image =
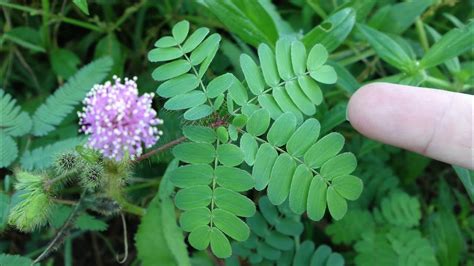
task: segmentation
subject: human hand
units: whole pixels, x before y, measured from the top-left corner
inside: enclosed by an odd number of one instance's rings
[[[384,83],[372,83],[361,88],[351,97],[348,107],[348,119],[354,128],[367,137],[392,145],[422,154],[429,157],[445,162],[474,170],[474,96],[465,94],[432,89]]]

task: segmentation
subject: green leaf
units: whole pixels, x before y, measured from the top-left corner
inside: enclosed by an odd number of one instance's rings
[[[247,82],[247,84],[251,92],[255,95],[259,95],[264,91],[265,85],[263,77],[261,72],[258,66],[249,55],[243,53],[240,57],[240,65],[243,73]]]
[[[267,137],[268,142],[275,146],[279,147],[287,143],[289,139],[295,131],[296,127],[296,120],[295,116],[291,113],[288,112],[281,115],[273,124],[268,132]]]
[[[303,43],[299,41],[293,41],[291,44],[291,62],[293,69],[294,73],[297,75],[303,75],[306,71],[306,64],[307,58],[306,49]]]
[[[32,118],[33,122],[33,134],[36,136],[42,136],[52,131],[65,119],[67,115],[74,111],[76,106],[84,99],[86,95],[94,85],[102,82],[106,77],[111,69],[113,62],[110,57],[106,57],[96,60],[82,68],[52,95],[47,98],[46,102],[39,106],[36,110]]]
[[[211,249],[214,255],[219,258],[225,258],[230,257],[232,253],[232,249],[229,241],[221,231],[216,228],[212,228],[210,232],[210,239]]]
[[[8,94],[2,89],[0,89],[0,134],[15,136],[22,136],[30,131],[32,127],[32,121],[28,113],[22,111],[20,106],[17,106],[17,102],[12,96]]]
[[[471,49],[474,47],[474,45],[472,41],[472,37],[474,33],[474,22],[471,22],[464,27],[460,28],[453,29],[446,34],[438,41],[431,47],[422,59],[420,63],[420,67],[429,68],[438,65]]]
[[[183,75],[173,78],[161,84],[156,91],[159,96],[166,98],[174,97],[175,96],[189,92],[195,89],[199,86],[199,79],[195,75],[191,74],[183,74]]]
[[[390,193],[387,197],[383,198],[380,205],[381,209],[381,213],[388,223],[395,226],[408,228],[418,226],[420,221],[421,217],[420,203],[417,198],[409,196],[406,192],[397,191]]]
[[[10,166],[11,162],[12,164],[18,156],[18,148],[16,143],[12,137],[4,134],[3,132],[0,132],[0,168],[6,167]]]
[[[328,65],[324,65],[310,72],[310,76],[320,83],[329,84],[335,84],[337,81],[337,74],[333,67],[332,67]]]
[[[201,119],[210,115],[214,110],[212,107],[206,104],[202,104],[204,105],[199,105],[191,108],[184,113],[183,117],[187,120],[193,121]]]
[[[276,160],[271,172],[271,177],[268,186],[267,194],[269,199],[272,204],[276,205],[280,205],[285,201],[289,194],[293,176],[296,167],[296,163],[290,155],[283,153]]]
[[[208,85],[207,88],[207,96],[210,98],[214,98],[222,94],[231,88],[234,82],[236,82],[236,79],[233,74],[227,73],[213,79]]]
[[[201,27],[194,31],[184,43],[182,46],[183,52],[186,53],[192,52],[199,44],[201,44],[204,39],[205,39],[209,32],[209,28]]]
[[[227,130],[224,126],[219,126],[216,130],[216,134],[219,141],[219,142],[223,143],[227,143],[229,140],[229,134]]]
[[[291,80],[286,82],[285,87],[287,93],[290,98],[300,111],[304,113],[305,115],[310,116],[314,115],[316,112],[316,107],[311,101],[305,94],[302,89],[299,85],[297,81],[298,80]]]
[[[302,122],[303,118],[303,115],[295,104],[291,99],[285,90],[281,87],[277,87],[273,89],[272,95],[275,100],[280,107],[284,112],[289,112],[293,113],[296,117],[297,121],[298,124]]]
[[[248,98],[247,90],[245,89],[241,83],[236,77],[232,75],[233,79],[233,81],[229,89],[229,93],[232,98],[234,102],[241,106],[247,104]]]
[[[358,24],[357,27],[358,29],[376,52],[382,59],[391,65],[399,69],[409,73],[416,69],[415,62],[396,41],[389,36],[383,33],[362,24]]]
[[[267,130],[269,126],[270,122],[270,116],[268,112],[264,109],[259,109],[252,114],[249,119],[246,126],[247,132],[254,136],[259,136],[265,133]]]
[[[172,29],[172,34],[177,43],[180,44],[185,40],[188,34],[189,30],[189,22],[185,20],[184,20],[175,24]]]
[[[224,188],[218,188],[214,191],[215,203],[218,208],[229,212],[238,216],[245,217],[250,217],[254,215],[256,211],[256,208],[254,204],[250,199],[245,196],[231,190]]]
[[[194,142],[210,143],[214,143],[216,140],[216,133],[211,128],[203,126],[184,126],[183,129],[183,135],[188,139]]]
[[[474,202],[474,173],[468,169],[452,165],[454,166],[452,166],[456,173],[458,177],[464,186],[471,200],[471,202]]]
[[[176,186],[180,188],[185,188],[200,185],[209,185],[213,178],[213,168],[206,164],[194,164],[192,165],[188,165],[182,166],[170,172],[170,179],[172,183]]]
[[[244,127],[246,125],[248,118],[247,116],[243,114],[238,114],[240,115],[235,116],[232,121],[232,125],[235,125],[233,126],[241,128]]]
[[[178,95],[171,98],[167,101],[165,102],[164,107],[169,110],[181,110],[190,108],[198,106],[206,102],[206,96],[203,92],[199,91],[194,91],[187,93]]]
[[[294,77],[295,74],[293,73],[291,55],[291,41],[287,38],[281,38],[277,41],[275,51],[275,55],[277,67],[278,72],[281,78],[286,81]]]
[[[209,226],[205,225],[197,228],[191,232],[188,238],[189,241],[191,245],[195,248],[199,250],[203,250],[207,248],[209,245],[211,237],[211,229]]]
[[[309,265],[309,264],[311,260],[311,255],[312,255],[315,248],[314,246],[315,246],[313,242],[308,240],[307,240],[302,243],[301,244],[298,250],[297,250],[293,261],[293,265]]]
[[[328,187],[324,180],[320,177],[314,177],[311,182],[311,183],[308,195],[307,208],[307,215],[311,220],[318,221],[322,219],[325,213],[326,209],[326,201],[327,203],[326,196]]]
[[[255,179],[256,183],[255,188],[257,191],[261,191],[266,187],[270,180],[270,176],[272,168],[277,158],[278,154],[274,148],[268,143],[263,143],[260,147],[257,152],[255,162],[252,171],[252,175]]]
[[[89,15],[89,12],[87,0],[73,0],[73,2],[84,14]]]
[[[151,50],[148,54],[148,60],[151,62],[159,62],[170,61],[179,58],[184,55],[183,54],[183,53],[179,48],[175,47],[170,47],[166,48],[156,48]]]
[[[174,38],[170,36],[164,36],[155,42],[155,47],[162,48],[166,48],[178,45],[178,44]]]
[[[175,199],[175,203],[178,208],[184,210],[188,210],[207,206],[210,204],[212,196],[212,189],[207,186],[199,185],[201,186],[194,186],[179,190],[176,195]]]
[[[41,37],[40,32],[33,28],[29,27],[16,27],[7,32],[4,32],[3,37],[8,40],[18,45],[28,49],[34,52],[46,52]]]
[[[0,192],[0,232],[2,232],[5,228],[7,224],[8,220],[9,213],[10,207],[10,196],[7,194],[3,192]]]
[[[219,44],[221,40],[220,34],[214,33],[208,37],[191,53],[190,57],[191,63],[192,65],[196,65],[200,64],[211,54],[219,47]]]
[[[363,185],[362,180],[357,177],[350,175],[342,175],[344,176],[339,176],[333,179],[332,182],[332,186],[340,195],[346,199],[351,200],[356,200],[360,195],[362,191],[363,187]]]
[[[50,60],[54,71],[57,75],[67,79],[76,73],[78,69],[77,67],[81,62],[80,58],[76,54],[69,50],[65,49],[53,49],[50,54]]]
[[[318,168],[322,166],[326,161],[333,157],[341,151],[343,147],[344,143],[344,138],[341,134],[337,133],[330,133],[311,146],[304,156],[304,160],[305,164],[313,168]]]
[[[319,137],[320,127],[320,123],[315,118],[310,118],[303,123],[291,136],[287,142],[286,149],[288,153],[294,156],[302,156]]]
[[[310,52],[307,59],[307,69],[310,71],[315,71],[321,67],[327,61],[328,57],[328,52],[324,46],[318,43],[318,44],[314,45],[310,51]]]
[[[32,263],[34,262],[29,258],[16,255],[4,254],[0,254],[0,265],[11,266],[34,266],[39,264]]]
[[[254,165],[256,154],[257,154],[258,146],[257,142],[254,137],[248,133],[244,133],[246,134],[243,134],[240,140],[240,148],[242,151],[244,155],[244,159],[246,163],[250,166]]]
[[[352,153],[347,152],[337,155],[336,157],[332,158],[327,161],[322,165],[320,173],[325,179],[330,180],[336,177],[343,175],[347,175],[351,173],[356,169],[357,165],[357,161],[355,157]]]
[[[215,173],[216,181],[218,185],[228,189],[240,192],[242,191],[246,191],[254,187],[255,182],[252,176],[246,171],[239,169],[231,167],[221,166],[216,166]]]
[[[266,110],[269,112],[271,118],[275,120],[281,115],[283,114],[283,112],[276,102],[273,96],[267,94],[263,94],[259,96],[258,97],[258,101],[261,106]]]
[[[342,219],[347,211],[347,203],[345,199],[331,186],[330,186],[327,191],[327,203],[329,211],[331,215],[335,220],[339,220]]]
[[[258,55],[260,62],[260,64],[265,82],[272,87],[278,86],[280,82],[280,78],[278,74],[278,71],[276,62],[275,57],[272,50],[268,45],[264,44],[260,44],[258,48]]]
[[[205,143],[183,143],[176,146],[173,150],[173,155],[178,159],[184,162],[197,164],[202,163],[209,163],[213,161],[216,155],[214,147],[212,145]]]
[[[247,225],[243,221],[233,214],[227,211],[220,209],[213,209],[213,221],[215,224],[215,226],[227,235],[234,239],[238,241],[245,241],[249,237],[250,231]]]
[[[305,35],[302,40],[306,47],[309,48],[318,43],[321,43],[330,52],[334,51],[337,48],[343,43],[352,30],[353,26],[354,26],[356,13],[352,8],[345,8],[335,13],[330,16],[319,25]]]
[[[302,214],[306,209],[308,196],[311,183],[313,176],[310,170],[304,165],[300,164],[296,169],[291,183],[289,195],[289,205],[291,210],[297,214]]]
[[[243,162],[244,158],[244,154],[243,153],[238,146],[237,146],[233,144],[222,144],[217,147],[217,157],[220,163],[221,163],[226,166],[235,166],[239,165]]]
[[[322,103],[323,97],[322,92],[320,88],[314,80],[306,76],[300,76],[298,79],[298,83],[305,94],[311,101],[313,104],[318,105]]]
[[[211,211],[206,207],[201,207],[203,208],[198,208],[189,210],[184,212],[180,215],[180,223],[181,227],[184,231],[191,232],[202,226],[204,226],[208,225],[211,219]]]
[[[174,78],[186,73],[191,69],[191,64],[187,61],[183,59],[179,59],[162,65],[154,70],[152,73],[153,80],[154,79],[158,81],[162,81]]]

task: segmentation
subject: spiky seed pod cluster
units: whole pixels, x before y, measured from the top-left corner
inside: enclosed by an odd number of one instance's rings
[[[72,151],[68,151],[59,155],[56,159],[54,164],[55,168],[58,173],[72,173],[78,170],[78,169],[81,165],[83,160],[81,158],[76,152]]]
[[[18,191],[19,202],[11,209],[9,217],[9,223],[15,226],[20,230],[26,232],[30,232],[42,226],[47,222],[52,206],[52,202],[49,196],[44,189],[44,177],[25,172],[19,172],[15,174],[18,181],[15,186]]]
[[[91,210],[101,214],[105,216],[111,216],[120,213],[121,208],[118,202],[105,196],[95,196],[87,199],[86,203]]]
[[[98,163],[92,164],[87,163],[84,167],[80,174],[80,183],[82,187],[91,191],[95,191],[99,189],[103,186],[104,182],[104,175],[105,171],[103,166],[102,163]]]

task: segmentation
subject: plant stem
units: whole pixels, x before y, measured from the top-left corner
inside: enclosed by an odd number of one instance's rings
[[[430,76],[426,76],[425,82],[426,80],[426,82],[439,87],[442,88],[453,90],[455,90],[450,82],[440,79]]]
[[[375,55],[375,51],[373,49],[369,49],[361,53],[344,59],[339,61],[339,62],[342,66],[346,66],[354,63],[361,60],[371,56]]]
[[[166,150],[186,140],[186,137],[181,137],[177,139],[163,145],[140,156],[133,162],[139,162],[150,157],[155,154]]]
[[[415,24],[419,39],[422,47],[425,52],[429,50],[429,44],[427,38],[426,32],[423,25],[423,20],[422,22],[421,18],[417,18]]]
[[[125,199],[126,198],[121,195],[115,197],[114,200],[116,200],[121,207],[122,210],[128,213],[133,214],[138,216],[142,216],[145,215],[146,211],[146,209],[131,203]]]

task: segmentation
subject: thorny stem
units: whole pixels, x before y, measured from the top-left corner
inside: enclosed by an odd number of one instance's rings
[[[134,162],[139,162],[144,160],[154,155],[155,154],[162,152],[186,140],[186,137],[181,137],[179,138],[174,140],[161,146],[142,155],[137,158]]]
[[[72,227],[79,213],[83,208],[83,200],[85,196],[86,192],[85,190],[81,195],[79,200],[65,222],[57,233],[53,239],[48,245],[44,251],[34,260],[33,264],[38,263],[46,258],[52,251],[57,249],[61,245],[64,240],[67,233]]]

